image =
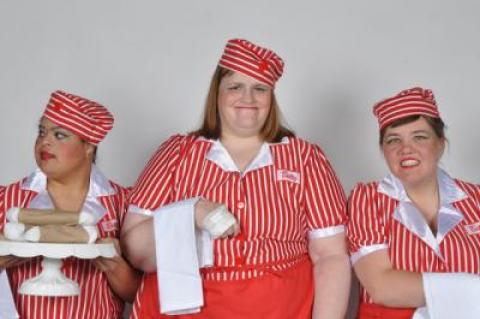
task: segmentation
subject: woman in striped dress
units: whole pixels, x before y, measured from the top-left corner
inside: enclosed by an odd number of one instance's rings
[[[451,177],[443,170],[438,167],[445,145],[444,125],[431,90],[416,87],[403,91],[374,105],[374,114],[378,118],[380,130],[380,146],[391,173],[380,182],[360,183],[354,188],[349,198],[349,210],[350,218],[347,230],[352,263],[361,284],[361,299],[358,318],[364,319],[379,318],[403,319],[414,318],[478,318],[478,313],[474,312],[468,296],[478,295],[478,277],[480,266],[480,187]],[[460,310],[471,313],[462,316]],[[464,300],[455,300],[459,295]]]
[[[317,146],[301,139],[281,125],[279,110],[274,93],[274,85],[283,72],[283,61],[273,52],[244,40],[235,39],[228,42],[212,80],[205,110],[203,126],[189,135],[175,135],[162,144],[147,165],[133,189],[122,237],[128,256],[133,264],[147,272],[135,301],[133,318],[166,318],[166,314],[176,314],[181,318],[313,318],[328,318],[343,318],[346,310],[350,279],[350,273],[344,234],[346,202],[341,186],[322,150]],[[226,228],[218,232],[212,230],[222,226],[221,218],[229,222]],[[192,249],[199,242],[212,249]],[[211,233],[205,236],[205,229]]]
[[[0,268],[6,268],[16,308],[21,318],[70,319],[91,319],[120,318],[123,310],[124,300],[133,300],[140,278],[122,256],[118,244],[119,233],[124,217],[127,189],[108,180],[94,164],[97,144],[102,140],[113,125],[113,118],[107,109],[95,102],[61,91],[55,91],[52,95],[43,115],[40,120],[38,134],[35,145],[35,156],[38,168],[35,172],[20,181],[0,189],[0,232],[6,223],[6,212],[13,207],[23,208],[52,209],[75,212],[88,212],[95,216],[99,241],[113,241],[119,253],[117,257],[109,258],[100,257],[93,260],[72,258],[65,259],[62,270],[65,275],[79,284],[81,295],[66,297],[53,297],[28,295],[17,293],[22,282],[40,274],[42,257],[24,258],[12,256],[0,257]]]

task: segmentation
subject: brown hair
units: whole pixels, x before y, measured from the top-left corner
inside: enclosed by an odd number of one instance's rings
[[[425,118],[425,119],[429,125],[433,130],[438,138],[445,139],[445,124],[441,118],[434,118],[429,116],[417,115],[411,115],[397,120],[393,122],[388,126],[383,128],[380,132],[379,142],[381,146],[383,143],[385,132],[388,127],[396,127],[413,122],[417,120],[421,117]]]
[[[209,89],[204,108],[203,122],[199,129],[198,129],[190,133],[196,136],[202,136],[207,138],[216,139],[220,138],[221,132],[221,124],[217,105],[218,93],[221,80],[226,76],[233,73],[233,71],[217,66],[211,80]],[[272,90],[272,100],[270,110],[265,122],[260,132],[262,139],[267,142],[280,142],[283,137],[291,137],[295,136],[294,132],[287,128],[282,123],[282,116],[274,93]]]

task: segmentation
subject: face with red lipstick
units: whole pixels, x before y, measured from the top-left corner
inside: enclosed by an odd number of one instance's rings
[[[61,178],[66,177],[73,172],[83,169],[91,165],[91,158],[94,150],[94,146],[85,142],[75,134],[68,130],[58,126],[46,118],[42,118],[39,124],[38,134],[35,145],[35,157],[38,167],[50,178]]]
[[[220,83],[218,94],[218,110],[220,118],[222,134],[227,134],[239,136],[247,136],[258,135],[264,124],[269,113],[272,100],[272,88],[261,82],[252,78],[237,72],[233,72],[223,77]]]
[[[424,117],[420,117],[412,122],[395,127],[387,127],[383,140],[382,147],[383,153],[390,171],[400,180],[407,189],[410,186],[414,187],[422,184],[429,183],[436,180],[438,163],[443,153],[445,145],[445,139],[438,137],[432,127]]]

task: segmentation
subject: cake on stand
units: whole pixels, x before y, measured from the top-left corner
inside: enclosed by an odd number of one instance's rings
[[[69,257],[74,257],[82,259],[91,259],[101,257],[112,258],[117,254],[113,243],[89,244],[70,244],[48,243],[39,243],[12,241],[0,238],[0,256],[11,255],[22,257],[28,257],[43,256],[42,265],[42,272],[37,276],[23,282],[19,289],[19,293],[28,295],[49,296],[73,296],[81,294],[78,284],[64,275],[61,270],[63,259]]]

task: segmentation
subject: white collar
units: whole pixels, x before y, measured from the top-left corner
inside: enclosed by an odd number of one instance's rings
[[[92,167],[90,177],[89,189],[86,197],[94,197],[107,196],[115,194],[116,192],[112,187],[109,181],[103,173],[94,165]],[[45,174],[38,168],[34,172],[27,177],[22,183],[21,188],[26,190],[30,190],[39,193],[46,190],[47,178]]]
[[[468,196],[464,191],[460,189],[453,179],[442,169],[438,168],[437,178],[439,187],[440,201],[440,206],[438,214],[438,228],[437,235],[434,236],[425,219],[412,202],[408,196],[401,182],[391,173],[384,178],[378,185],[378,192],[382,193],[399,201],[399,203],[394,212],[393,217],[421,239],[435,251],[438,256],[442,258],[439,247],[440,243],[451,230],[463,220],[464,216],[451,204],[464,199]]]
[[[106,208],[99,202],[97,198],[103,196],[108,196],[116,194],[116,192],[111,185],[108,179],[100,171],[94,164],[91,169],[89,189],[81,211],[94,213],[97,223],[106,213]],[[38,167],[33,173],[22,182],[21,189],[30,190],[36,192],[37,194],[32,200],[29,205],[30,208],[45,209],[50,209],[55,208],[53,204],[46,188],[47,184],[47,177]]]
[[[206,159],[211,161],[220,167],[225,171],[234,172],[240,172],[237,166],[226,149],[220,141],[221,140],[209,140],[202,138],[200,138],[214,143],[206,156]],[[242,176],[246,174],[247,172],[259,169],[268,166],[273,165],[273,156],[270,149],[270,145],[274,145],[274,143],[270,143],[264,142],[260,148],[256,156],[252,161],[242,173]],[[283,138],[281,142],[276,144],[288,144],[289,142],[288,138]]]

